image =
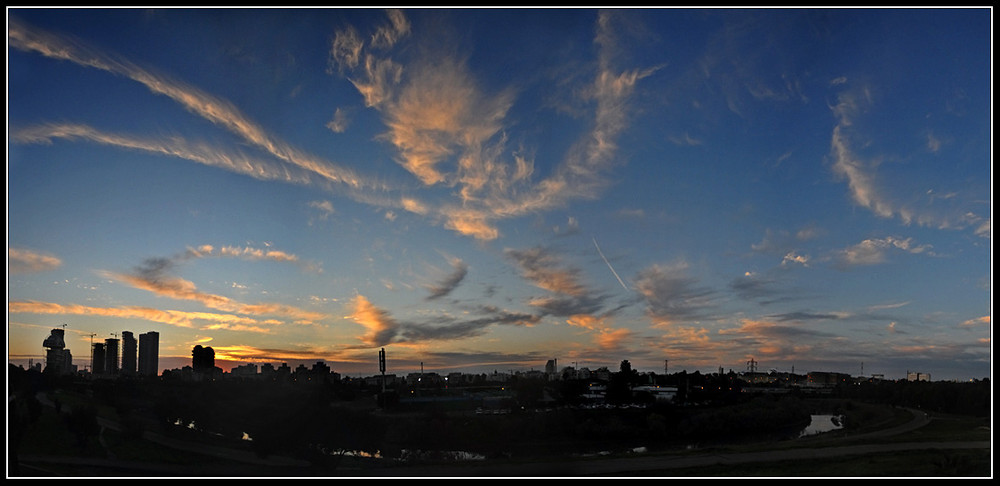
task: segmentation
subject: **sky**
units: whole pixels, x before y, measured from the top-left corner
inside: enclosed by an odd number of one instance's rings
[[[377,375],[379,349],[386,350],[387,374],[541,370],[551,358],[561,366],[618,369],[623,359],[642,372],[825,371],[900,379],[912,370],[942,381],[991,377],[992,251],[992,9],[413,9],[8,9],[7,114],[8,361],[15,364],[44,361],[43,339],[60,328],[78,367],[89,365],[90,344],[124,332],[160,332],[160,368],[189,366],[194,345],[212,346],[218,365],[326,363],[343,376]]]

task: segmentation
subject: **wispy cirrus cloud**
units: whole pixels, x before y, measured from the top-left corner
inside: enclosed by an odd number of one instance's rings
[[[597,316],[589,314],[578,314],[569,317],[566,322],[572,326],[584,329],[591,333],[594,344],[604,351],[623,349],[626,342],[636,335],[632,330],[625,328],[616,328],[611,325],[610,316]]]
[[[837,312],[819,313],[807,311],[797,311],[793,312],[789,312],[767,316],[770,318],[778,322],[783,322],[794,321],[796,322],[822,320],[838,320],[848,318],[849,314],[841,312]]]
[[[593,197],[609,183],[606,172],[619,163],[616,140],[628,124],[629,100],[638,81],[655,70],[615,70],[615,38],[621,28],[615,16],[602,11],[597,24],[597,70],[591,83],[577,91],[593,108],[592,125],[553,172],[536,181],[530,150],[508,148],[506,116],[515,100],[515,89],[486,92],[470,71],[461,54],[431,48],[429,54],[408,63],[391,59],[382,49],[368,48],[353,26],[338,30],[331,46],[331,66],[348,77],[362,95],[366,105],[381,112],[388,129],[383,136],[399,153],[399,164],[427,186],[440,185],[457,188],[460,204],[441,204],[437,211],[447,229],[482,240],[492,240],[500,236],[495,221],[553,208],[574,199]],[[391,11],[393,31],[402,35],[411,31],[402,29],[401,12]],[[397,42],[403,35],[392,36]]]
[[[348,77],[365,99],[366,105],[380,111],[388,129],[382,137],[398,150],[401,165],[427,186],[440,185],[457,188],[461,203],[419,201],[411,196],[390,195],[399,189],[293,147],[263,129],[230,102],[112,54],[98,50],[72,39],[47,32],[10,18],[8,36],[11,47],[113,73],[142,84],[156,94],[166,96],[197,115],[234,134],[277,160],[271,161],[205,143],[190,142],[179,137],[139,137],[110,133],[82,124],[42,124],[12,129],[13,139],[23,143],[45,143],[57,139],[82,140],[173,156],[261,179],[322,186],[334,190],[343,190],[353,200],[391,210],[397,208],[432,217],[452,231],[485,241],[500,237],[495,221],[549,209],[574,199],[591,198],[609,183],[606,172],[619,163],[616,139],[628,124],[629,99],[637,81],[651,74],[653,70],[615,70],[610,53],[618,25],[605,13],[598,23],[598,70],[591,85],[577,91],[593,106],[593,125],[553,172],[537,182],[529,150],[509,149],[504,120],[516,96],[513,87],[488,94],[479,85],[460,54],[435,52],[405,66],[385,53],[411,34],[410,22],[400,10],[387,12],[388,21],[366,40],[351,26],[338,31],[331,46],[330,69]],[[345,111],[337,111],[329,127],[337,132],[345,129]]]
[[[594,292],[582,283],[579,269],[564,265],[559,257],[550,250],[540,247],[523,250],[507,249],[504,254],[518,265],[524,278],[539,288],[549,291],[551,295],[535,297],[528,300],[528,304],[550,315],[565,317],[588,314],[596,314],[601,310],[605,297]]]
[[[647,314],[655,326],[670,325],[706,317],[706,311],[713,306],[714,291],[699,285],[698,280],[687,275],[688,265],[684,261],[670,265],[655,264],[641,271],[634,280],[634,288],[645,300],[647,307]]]
[[[874,96],[867,86],[843,90],[838,96],[837,103],[830,107],[837,122],[831,135],[830,154],[834,174],[847,182],[850,196],[857,205],[868,209],[878,216],[884,218],[898,218],[905,224],[915,224],[942,229],[958,229],[971,228],[978,236],[989,237],[982,229],[990,227],[990,219],[961,208],[940,209],[930,206],[935,200],[934,191],[921,190],[921,194],[912,194],[904,198],[891,194],[877,172],[881,157],[864,157],[858,153],[857,146],[869,144],[869,140],[856,141],[859,136],[854,127],[857,119],[862,118],[862,114],[874,105]],[[931,151],[936,152],[941,148],[933,137],[928,143]],[[926,203],[920,206],[912,201],[922,200]]]
[[[752,272],[745,272],[742,276],[735,278],[729,282],[729,288],[735,292],[737,296],[744,299],[757,301],[763,305],[766,305],[781,301],[785,301],[795,297],[791,292],[781,286],[779,281],[772,277],[765,276]]]
[[[541,247],[537,247],[524,250],[509,249],[505,250],[505,255],[512,259],[521,268],[522,276],[538,287],[555,293],[576,296],[585,294],[588,290],[580,281],[579,270],[572,268],[565,268],[558,257],[549,250]]]
[[[349,123],[349,117],[347,111],[341,108],[337,108],[331,120],[327,122],[326,127],[335,133],[342,133],[347,130]]]
[[[490,326],[497,325],[509,325],[525,327],[533,326],[540,320],[539,316],[523,313],[510,312],[497,309],[484,308],[485,314],[475,318],[460,319],[447,317],[436,317],[433,323],[410,323],[405,325],[400,335],[401,343],[412,344],[417,344],[429,341],[447,341],[463,339],[478,336],[485,334]]]
[[[163,259],[172,263],[180,263],[192,259],[216,257],[235,258],[252,261],[269,261],[292,264],[307,272],[322,273],[321,264],[314,262],[301,260],[297,255],[280,250],[271,249],[269,244],[265,244],[265,248],[258,248],[250,246],[223,245],[218,247],[208,244],[193,247],[189,247],[179,255]]]
[[[809,329],[799,326],[782,325],[771,321],[746,319],[737,327],[720,330],[719,335],[730,340],[750,356],[767,357],[777,359],[786,360],[804,357],[806,353],[813,350],[813,343],[835,338],[833,334]]]
[[[294,320],[296,323],[307,324],[330,317],[323,313],[304,310],[296,307],[277,303],[264,303],[248,304],[239,302],[225,296],[203,292],[191,281],[172,275],[172,271],[181,263],[188,260],[210,257],[226,257],[253,260],[267,260],[285,263],[300,264],[298,257],[283,251],[250,247],[224,246],[217,249],[211,245],[203,245],[196,247],[191,247],[179,255],[171,258],[149,258],[129,273],[106,271],[101,273],[106,277],[133,287],[151,292],[157,295],[179,300],[194,301],[213,309],[247,315],[271,315]]]
[[[128,78],[145,86],[154,93],[166,96],[183,106],[191,112],[239,136],[249,143],[285,162],[319,176],[329,181],[351,187],[377,186],[349,169],[341,167],[301,151],[271,135],[229,102],[179,81],[140,66],[130,61],[101,51],[69,38],[63,37],[26,24],[15,18],[8,18],[8,36],[9,46],[24,51],[36,52],[42,55],[105,71]]]
[[[924,245],[914,244],[912,238],[891,237],[867,239],[840,251],[835,256],[837,262],[844,267],[881,264],[885,262],[889,253],[895,251],[913,254],[924,254],[933,255],[930,245]]]
[[[56,269],[62,265],[61,259],[55,256],[33,250],[20,248],[8,248],[8,272],[11,274],[20,274],[42,272]]]
[[[43,302],[8,302],[8,312],[13,314],[20,313],[93,316],[143,320],[187,328],[235,330],[262,333],[271,333],[274,325],[281,325],[280,321],[269,319],[264,320],[228,314],[166,310],[138,306],[116,307],[101,307]]]
[[[462,281],[466,276],[468,272],[468,264],[457,258],[450,258],[449,262],[453,270],[440,281],[428,286],[429,295],[425,298],[428,300],[434,300],[445,296],[452,292]]]
[[[179,137],[156,138],[131,136],[106,132],[85,124],[63,123],[44,123],[25,127],[12,127],[10,138],[17,143],[48,144],[60,139],[74,141],[78,140],[175,157],[259,179],[297,184],[322,184],[323,180],[316,175],[302,169],[247,155],[241,151],[221,147],[206,143],[192,142]]]
[[[594,341],[602,350],[614,350],[623,349],[627,341],[634,337],[634,332],[629,329],[623,328],[612,329],[611,328],[602,330],[595,335]]]
[[[983,316],[978,318],[966,320],[959,324],[959,327],[966,327],[989,326],[991,323],[991,316]]]
[[[769,228],[765,230],[765,235],[759,243],[754,244],[750,246],[754,252],[778,256],[782,258],[780,265],[784,267],[794,265],[809,266],[812,257],[803,253],[798,247],[801,243],[813,239],[823,231],[813,226],[806,226],[793,233],[783,230],[773,230]]]

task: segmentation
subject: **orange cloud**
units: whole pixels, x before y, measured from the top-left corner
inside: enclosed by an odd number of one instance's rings
[[[445,215],[447,219],[445,226],[446,228],[457,232],[463,235],[470,236],[480,240],[493,240],[499,238],[499,230],[491,224],[484,213],[478,211],[468,210],[445,210]]]
[[[590,330],[604,330],[608,328],[605,322],[606,318],[585,314],[578,314],[569,317],[566,322],[573,326],[584,328]]]
[[[18,274],[38,272],[52,270],[60,266],[62,262],[59,258],[31,250],[10,248],[8,250],[8,272],[11,274]]]
[[[963,322],[958,325],[961,327],[971,327],[979,325],[989,325],[991,322],[991,316],[982,316],[982,317],[971,319]]]
[[[198,302],[210,308],[228,312],[252,315],[277,315],[295,319],[300,323],[309,323],[330,317],[323,313],[307,311],[283,304],[268,303],[256,304],[245,304],[234,301],[228,297],[200,292],[192,282],[181,278],[160,276],[154,278],[106,272],[104,275],[125,283],[135,288],[149,291],[155,294],[180,300],[186,300]]]
[[[108,308],[85,306],[72,304],[68,305],[40,302],[9,302],[7,311],[12,314],[20,313],[97,316],[144,320],[188,328],[197,328],[195,322],[204,321],[210,322],[202,328],[221,329],[234,329],[265,333],[271,332],[268,326],[279,325],[281,321],[269,320],[260,321],[255,319],[226,314],[162,310],[145,307],[132,307]]]
[[[379,346],[387,344],[395,337],[400,327],[387,312],[375,306],[365,296],[359,295],[351,301],[351,314],[345,317],[351,319],[366,328],[368,332],[360,337],[363,343],[373,346]]]
[[[622,342],[633,335],[632,331],[625,329],[612,329],[606,328],[601,330],[595,335],[594,342],[603,349],[607,350],[612,349],[616,349],[620,347]]]

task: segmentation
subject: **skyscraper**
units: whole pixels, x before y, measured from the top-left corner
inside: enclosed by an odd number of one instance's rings
[[[92,352],[91,372],[93,376],[102,376],[105,372],[106,358],[105,347],[105,343],[93,343]]]
[[[119,371],[119,340],[115,338],[109,338],[105,340],[105,353],[106,362],[104,370],[108,375],[117,375]]]
[[[122,374],[129,375],[135,374],[137,370],[137,342],[132,332],[128,331],[123,331],[122,333],[121,368]]]
[[[45,371],[57,374],[67,374],[72,372],[72,356],[69,350],[65,348],[64,333],[64,329],[52,329],[50,336],[43,341],[43,346],[47,348]]]
[[[138,344],[139,349],[138,360],[138,373],[142,376],[152,376],[154,377],[159,375],[158,366],[158,348],[159,334],[155,331],[151,331],[146,333],[140,334]]]

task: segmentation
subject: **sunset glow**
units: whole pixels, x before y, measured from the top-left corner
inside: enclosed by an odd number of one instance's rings
[[[88,364],[90,344],[118,333],[158,331],[161,369],[189,365],[194,345],[213,346],[219,366],[324,362],[341,375],[377,375],[379,349],[386,349],[389,373],[541,369],[549,359],[593,369],[627,360],[639,371],[743,370],[752,358],[761,370],[828,371],[898,378],[913,370],[944,380],[991,376],[992,34],[990,9],[635,9],[617,10],[415,9],[8,9],[8,362],[44,362],[46,335],[65,324],[66,344],[80,368]]]

